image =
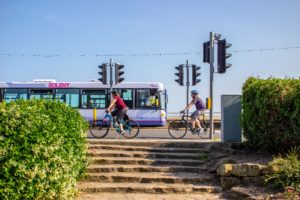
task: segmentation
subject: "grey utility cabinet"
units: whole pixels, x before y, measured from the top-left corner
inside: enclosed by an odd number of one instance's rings
[[[241,142],[242,140],[241,123],[240,118],[241,120],[241,95],[222,95],[221,98],[221,136],[222,142]]]

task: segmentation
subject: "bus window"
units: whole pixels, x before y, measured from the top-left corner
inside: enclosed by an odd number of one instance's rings
[[[78,108],[79,106],[79,89],[56,89],[55,99],[56,99],[67,104],[67,105],[72,107],[74,108]]]
[[[124,102],[129,108],[133,108],[133,90],[131,89],[121,89],[120,91],[120,95]]]
[[[82,108],[86,108],[93,109],[93,108],[102,109],[106,108],[106,95],[105,90],[83,90],[82,93]]]
[[[27,99],[28,97],[28,92],[27,94],[28,90],[26,89],[4,89],[4,101],[8,102],[13,101],[19,99]]]
[[[48,99],[52,100],[53,98],[53,90],[39,89],[31,89],[30,92],[30,99]]]
[[[120,96],[123,100],[126,105],[127,105],[129,109],[130,108],[132,109],[134,105],[134,98],[133,98],[134,96],[133,89],[120,89],[114,88],[113,91],[117,91]],[[108,96],[108,98],[107,101],[109,105],[111,101],[110,100],[111,97],[109,93]]]
[[[142,89],[138,89],[137,92],[137,108],[159,108],[160,106],[159,98],[159,94],[158,94],[157,90]]]

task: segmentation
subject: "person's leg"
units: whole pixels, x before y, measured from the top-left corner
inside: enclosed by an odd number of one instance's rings
[[[191,121],[193,130],[195,130],[195,125],[196,121],[195,123],[196,119],[196,111],[194,111],[191,115]]]
[[[199,119],[196,119],[195,121],[196,127],[201,128],[200,122]]]
[[[127,111],[127,109],[123,109],[119,111],[117,118],[119,125],[121,134],[123,132],[124,132],[123,124],[121,122],[124,118],[125,115]]]
[[[195,121],[195,123],[196,127],[195,127],[197,131],[201,131],[201,125],[199,120],[200,114],[200,112],[199,111],[195,111],[194,117]]]
[[[121,134],[123,132],[124,132],[123,124],[121,123],[119,125]]]
[[[118,110],[115,110],[111,112],[111,116],[116,120],[116,123],[118,123],[116,119],[118,114]]]
[[[192,119],[191,118],[192,128],[195,129],[195,121],[196,120]]]

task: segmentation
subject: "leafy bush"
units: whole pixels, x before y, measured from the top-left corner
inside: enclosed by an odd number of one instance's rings
[[[78,111],[67,106],[63,103],[51,101],[39,100],[31,100],[27,101],[21,100],[14,102],[0,104],[0,199],[69,199],[73,197],[76,191],[76,183],[84,174],[87,163],[86,151],[87,145],[86,143],[85,132],[87,128],[87,123],[81,116]]]
[[[300,190],[300,153],[299,148],[292,148],[285,156],[285,157],[280,156],[276,157],[269,163],[270,171],[272,172],[271,174],[266,176],[266,181],[268,182],[272,182],[284,188],[285,190],[285,194],[287,195],[288,199],[294,199],[299,194]]]
[[[243,133],[247,140],[247,142],[251,147],[272,151],[284,151],[288,150],[293,146],[300,146],[300,79],[281,79],[271,78],[264,80],[251,77],[246,82],[243,87],[242,104],[242,119]]]

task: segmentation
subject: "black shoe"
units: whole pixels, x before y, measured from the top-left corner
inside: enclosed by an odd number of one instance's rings
[[[198,131],[194,128],[195,129],[191,129],[192,134],[196,134],[197,132]]]

